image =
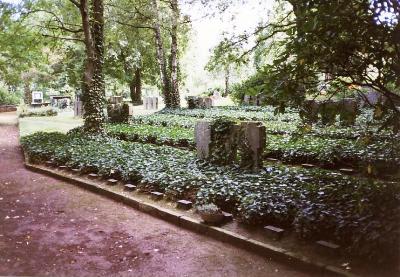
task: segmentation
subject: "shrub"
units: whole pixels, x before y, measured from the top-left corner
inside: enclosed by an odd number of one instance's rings
[[[21,111],[19,114],[19,117],[23,118],[24,117],[40,117],[53,116],[57,116],[58,114],[57,110],[56,110],[52,108],[44,107],[46,108],[38,108],[22,110]]]
[[[66,135],[55,133],[38,133],[21,138],[21,144],[33,163],[51,159],[57,164],[65,164],[80,168],[85,172],[96,172],[103,176],[119,178],[125,181],[136,181],[141,190],[155,190],[164,191],[169,198],[185,198],[193,200],[197,206],[212,203],[225,210],[234,212],[241,221],[252,224],[274,223],[292,228],[302,238],[333,238],[347,250],[351,255],[382,262],[397,261],[398,255],[400,220],[400,183],[378,181],[370,179],[362,179],[322,170],[310,170],[280,165],[268,166],[258,173],[247,172],[232,166],[218,166],[196,160],[195,154],[191,151],[162,146],[125,142],[105,137],[81,135],[77,130]]]
[[[0,84],[0,105],[15,105],[19,103],[19,97],[18,95],[14,93],[10,93],[7,89]]]

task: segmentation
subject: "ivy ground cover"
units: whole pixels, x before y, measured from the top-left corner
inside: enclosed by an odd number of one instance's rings
[[[21,138],[21,143],[25,152],[35,164],[51,159],[58,164],[68,165],[81,168],[83,172],[96,172],[105,177],[111,177],[138,183],[141,190],[156,190],[165,192],[168,197],[173,199],[184,198],[191,199],[197,204],[214,203],[223,209],[234,213],[240,221],[250,224],[274,224],[291,229],[301,237],[307,239],[333,239],[353,255],[385,262],[397,261],[400,223],[400,188],[398,183],[356,178],[326,171],[311,170],[287,167],[280,165],[266,167],[258,173],[246,172],[235,167],[220,167],[197,160],[193,151],[164,146],[128,142],[104,137],[87,137],[75,131],[68,134],[52,133],[38,133]]]
[[[400,137],[394,135],[390,138],[386,136],[377,136],[361,137],[356,140],[349,138],[334,138],[330,136],[320,136],[309,132],[297,133],[272,134],[269,132],[266,142],[266,151],[265,156],[270,157],[277,158],[285,162],[298,164],[305,163],[314,163],[320,166],[329,168],[350,167],[355,168],[368,175],[394,175],[398,174],[400,166]],[[130,124],[108,124],[107,131],[110,136],[124,140],[193,148],[195,147],[194,138],[194,128],[189,128],[179,127],[180,118],[161,115],[151,115],[153,116],[140,117],[142,123],[137,122]],[[274,122],[274,128],[281,128],[283,125],[278,122]],[[169,119],[171,121],[170,126],[166,126]],[[271,126],[268,121],[266,126]],[[190,121],[185,118],[186,123]]]

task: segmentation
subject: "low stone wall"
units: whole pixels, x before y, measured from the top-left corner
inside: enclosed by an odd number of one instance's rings
[[[17,111],[17,107],[14,105],[0,105],[0,113],[5,112],[10,112]]]

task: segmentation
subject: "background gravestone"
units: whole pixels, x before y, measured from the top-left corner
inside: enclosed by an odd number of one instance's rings
[[[262,167],[262,156],[265,148],[266,140],[266,128],[262,122],[252,121],[241,122],[240,129],[241,129],[240,134],[241,133],[240,137],[238,138],[240,143],[239,147],[243,153],[241,153],[241,167],[250,168],[253,170],[257,170]]]
[[[121,104],[123,101],[123,97],[121,96],[112,96],[109,98],[109,102],[112,104]]]
[[[303,121],[309,123],[317,123],[318,121],[318,115],[320,107],[320,105],[317,101],[313,100],[305,100],[301,109],[300,110],[300,116]]]
[[[197,156],[200,159],[205,159],[220,165],[233,164],[237,162],[238,150],[239,152],[239,162],[241,167],[255,171],[262,167],[262,156],[265,148],[266,140],[266,129],[262,122],[251,121],[237,124],[227,121],[225,131],[221,132],[221,126],[224,126],[224,122],[219,122],[219,125],[216,127],[215,123],[210,121],[197,121],[195,128],[195,137]]]
[[[322,124],[326,125],[330,125],[334,124],[336,120],[336,116],[338,113],[340,107],[340,103],[336,101],[332,100],[326,100],[320,105],[319,112],[321,116],[321,120]]]
[[[340,106],[340,120],[341,124],[346,125],[354,125],[358,114],[358,105],[356,100],[351,98],[345,98],[341,101]]]
[[[195,138],[197,153],[197,157],[200,159],[208,159],[210,156],[211,134],[211,122],[207,121],[198,121],[195,126]]]
[[[213,102],[212,98],[208,97],[204,97],[206,98],[202,98],[202,108],[212,108],[213,104]]]
[[[84,115],[83,102],[81,101],[75,101],[74,108],[74,116],[77,117],[82,117]]]
[[[151,98],[152,106],[151,104],[151,109],[155,109],[158,110],[158,106],[159,100],[158,102],[158,97],[153,97]]]

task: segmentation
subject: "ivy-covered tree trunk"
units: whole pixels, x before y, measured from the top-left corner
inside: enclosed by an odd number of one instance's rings
[[[32,101],[32,93],[30,89],[30,86],[29,81],[25,81],[24,84],[24,103],[28,105],[31,105]]]
[[[103,68],[104,56],[104,9],[103,0],[91,0],[89,13],[89,0],[81,0],[79,7],[81,13],[86,51],[85,69],[83,79],[83,93],[82,98],[85,111],[84,120],[84,127],[86,131],[96,133],[102,133],[104,129],[105,117],[105,92]]]
[[[134,78],[132,78],[129,86],[130,88],[130,94],[132,102],[135,105],[141,105],[142,103],[142,98],[141,100],[142,92],[142,83],[141,72],[141,68],[136,68],[134,76]]]
[[[155,22],[153,28],[155,36],[156,52],[157,60],[159,68],[160,73],[160,77],[162,89],[162,93],[164,97],[164,101],[167,108],[171,106],[170,91],[170,83],[168,75],[167,65],[165,55],[164,45],[162,39],[159,15],[159,11],[158,7],[157,0],[152,0],[152,3],[155,14]]]
[[[228,64],[225,69],[225,88],[223,96],[226,97],[228,96],[229,92],[230,74],[230,69]]]
[[[172,25],[171,32],[171,81],[170,104],[169,108],[178,108],[180,105],[179,84],[178,75],[178,39],[177,34],[179,14],[179,9],[177,0],[171,0],[171,4],[173,15]]]

